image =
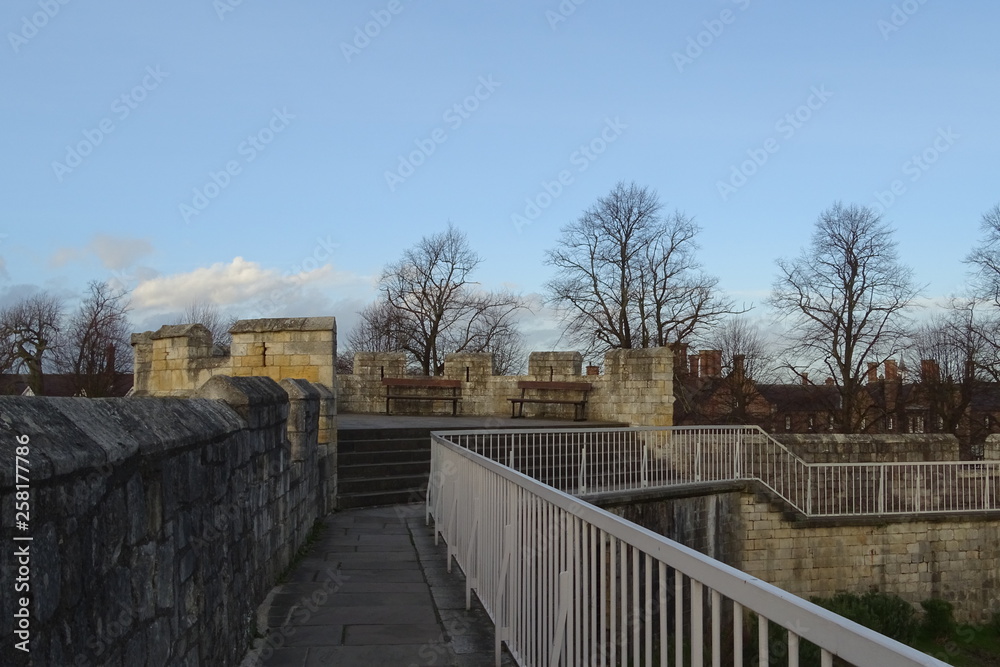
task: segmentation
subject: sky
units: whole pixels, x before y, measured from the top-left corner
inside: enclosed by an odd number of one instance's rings
[[[873,206],[896,231],[901,261],[911,266],[928,302],[961,291],[968,277],[963,259],[977,244],[981,215],[1000,200],[1000,91],[999,4],[982,0],[946,3],[941,0],[807,2],[746,0],[612,3],[606,0],[499,2],[176,0],[168,3],[62,0],[7,0],[0,9],[0,119],[0,306],[43,288],[75,305],[93,279],[130,289],[136,330],[174,323],[192,301],[208,302],[239,318],[336,315],[342,344],[360,309],[374,298],[379,271],[423,237],[456,225],[483,259],[474,277],[487,289],[510,288],[538,305],[553,271],[544,261],[561,230],[621,180],[655,189],[666,210],[684,212],[700,225],[698,258],[724,292],[764,321],[777,258],[796,256],[807,243],[816,217],[836,201]],[[558,347],[558,326],[543,308],[523,319],[532,350]]]

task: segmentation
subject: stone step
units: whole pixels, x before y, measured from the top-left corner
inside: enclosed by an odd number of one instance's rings
[[[410,450],[426,450],[429,454],[431,443],[430,438],[374,438],[359,440],[343,440],[338,436],[338,453],[353,453],[376,452],[391,450],[397,451]]]
[[[369,478],[383,476],[428,476],[430,471],[430,464],[429,457],[425,460],[421,460],[400,462],[383,460],[376,462],[363,462],[356,464],[345,464],[341,458],[338,467],[338,476],[340,480],[362,478]]]
[[[355,494],[361,494],[385,491],[399,491],[427,486],[428,475],[392,475],[357,478],[338,479],[338,490],[341,496]]]
[[[338,457],[338,466],[359,465],[369,464],[374,465],[393,463],[430,462],[430,449],[425,450],[389,450],[366,452],[339,452]]]
[[[338,498],[338,509],[345,509],[425,502],[426,496],[426,486],[419,487],[387,491],[381,491],[343,495]]]

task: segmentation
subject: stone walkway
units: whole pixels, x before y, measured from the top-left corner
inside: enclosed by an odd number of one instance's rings
[[[446,547],[442,541],[435,547],[432,528],[425,526],[423,504],[342,511],[327,516],[321,537],[285,583],[275,588],[259,612],[258,627],[268,627],[266,635],[245,658],[241,667],[312,667],[322,665],[451,665],[464,666],[493,665],[494,626],[474,595],[472,609],[465,611],[464,576],[455,564],[450,575],[446,570]],[[515,664],[505,652],[503,665]]]

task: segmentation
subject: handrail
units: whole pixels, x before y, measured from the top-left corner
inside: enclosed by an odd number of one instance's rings
[[[769,657],[767,623],[774,623],[786,629],[786,647],[795,647],[799,637],[820,647],[825,665],[836,655],[855,665],[944,665],[937,660],[664,537],[622,519],[507,466],[450,441],[454,433],[432,433],[433,460],[426,510],[435,522],[435,536],[448,525],[449,550],[465,573],[477,573],[476,593],[490,617],[503,627],[502,639],[519,665],[653,663],[657,653],[663,666],[671,653],[690,652],[689,664],[722,664],[727,650],[742,658],[744,611],[757,613],[761,655]],[[718,641],[724,618],[730,618],[734,632],[731,646]],[[706,642],[700,627],[707,619],[711,641]],[[470,551],[465,543],[475,533],[478,547]],[[798,663],[798,651],[789,656],[789,665]],[[441,496],[461,499],[457,502],[438,502]],[[466,553],[477,562],[460,559]],[[480,503],[468,502],[479,495]]]
[[[943,462],[808,463],[756,426],[720,426],[716,427],[666,427],[567,429],[540,431],[531,429],[447,431],[449,440],[522,471],[567,492],[594,494],[728,481],[753,481],[764,485],[795,510],[808,517],[967,513],[1000,511],[1000,462],[947,461]]]

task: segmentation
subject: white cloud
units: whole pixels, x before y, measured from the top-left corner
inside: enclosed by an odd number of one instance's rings
[[[121,271],[132,266],[141,258],[153,253],[153,246],[147,239],[116,237],[105,234],[95,234],[87,245],[80,248],[64,247],[58,248],[50,258],[49,263],[54,267],[61,267],[71,262],[84,260],[91,255],[95,256],[100,262],[102,266],[113,271]]]
[[[338,331],[343,335],[354,325],[357,312],[375,295],[371,278],[337,270],[328,264],[312,270],[286,274],[236,256],[230,263],[222,262],[184,273],[158,276],[140,282],[132,291],[133,318],[151,328],[163,324],[173,323],[190,304],[200,302],[215,304],[223,312],[241,319],[276,317],[333,316],[338,319]]]

